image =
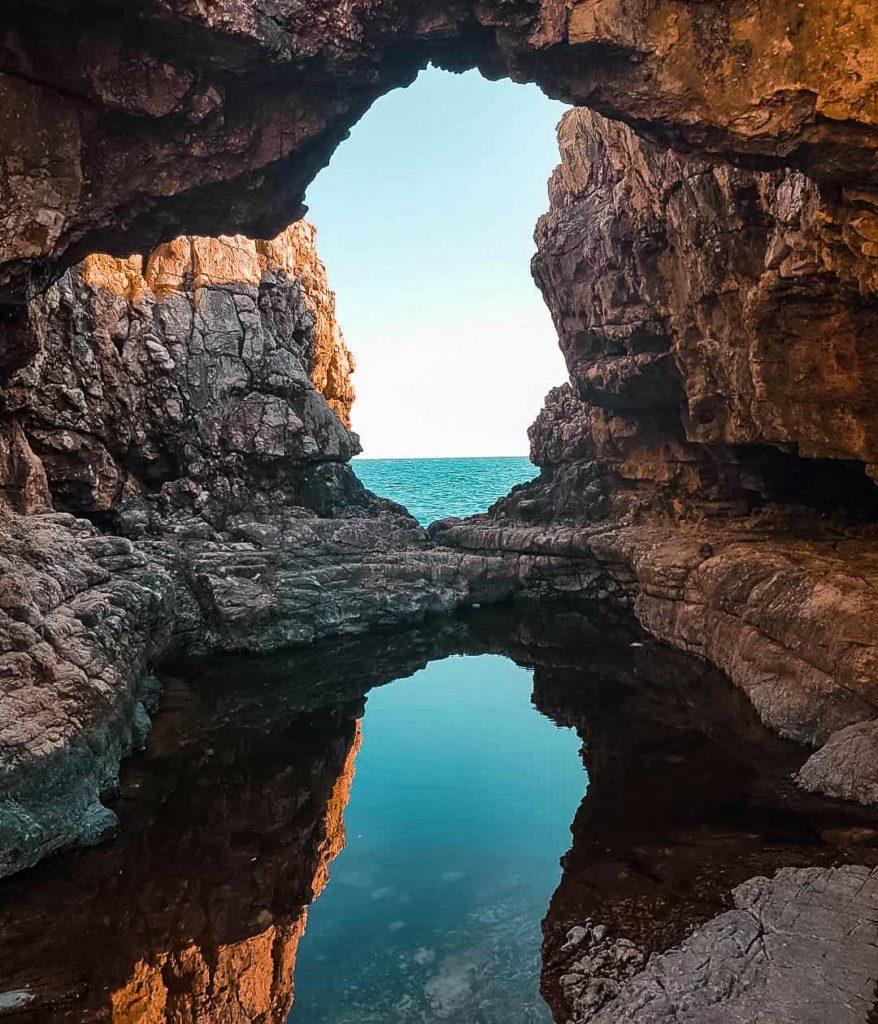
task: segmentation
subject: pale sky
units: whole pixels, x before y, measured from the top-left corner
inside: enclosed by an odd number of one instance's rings
[[[336,293],[340,325],[357,361],[353,426],[361,435],[365,458],[528,454],[527,429],[541,407],[546,392],[568,378],[551,320],[530,275],[534,223],[547,206],[547,179],[559,159],[554,129],[565,107],[546,98],[536,87],[486,81],[475,72],[455,76],[430,68],[410,88],[383,97],[358,124],[307,193],[308,216],[318,227],[318,246]]]

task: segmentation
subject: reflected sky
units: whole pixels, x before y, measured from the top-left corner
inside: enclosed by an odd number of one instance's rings
[[[375,690],[369,696],[363,726],[363,741],[346,816],[347,846],[332,866],[330,884],[312,910],[298,959],[292,1024],[335,1024],[378,1021],[538,1022],[552,1019],[539,994],[541,920],[560,875],[559,858],[570,845],[569,824],[587,786],[575,732],[557,726],[531,705],[532,673],[499,656],[485,655],[435,662],[411,678]]]

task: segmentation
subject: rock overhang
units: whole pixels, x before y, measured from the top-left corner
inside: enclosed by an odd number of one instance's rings
[[[9,212],[0,230],[0,289],[8,301],[18,299],[32,274],[50,274],[94,251],[146,251],[180,234],[237,233],[268,238],[301,214],[304,189],[369,105],[390,89],[408,84],[429,60],[456,71],[477,66],[486,76],[536,82],[553,96],[629,121],[640,131],[681,148],[767,166],[797,165],[828,186],[853,186],[867,194],[878,182],[878,70],[871,56],[878,41],[878,16],[864,4],[785,0],[768,8],[743,0],[733,2],[505,0],[486,3],[395,0],[297,2],[280,0],[267,8],[249,0],[197,6],[177,0],[106,1],[97,7],[75,0],[7,3],[0,64],[3,115],[1,196]]]

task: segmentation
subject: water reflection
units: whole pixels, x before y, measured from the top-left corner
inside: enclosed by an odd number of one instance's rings
[[[333,869],[333,883],[314,910],[299,960],[296,1004],[291,1020],[297,1024],[329,1024],[437,1020],[491,1024],[551,1022],[550,1011],[539,995],[541,918],[560,877],[559,858],[569,845],[569,823],[586,787],[575,734],[535,712],[531,704],[532,674],[504,658],[486,655],[435,662],[412,678],[371,692],[364,721],[365,742],[347,815],[350,843]]]
[[[380,1015],[389,994],[398,1020],[455,1020],[455,992],[478,996],[461,1019],[521,1023],[542,1012],[536,998],[521,1009],[522,984],[534,984],[536,932],[546,907],[535,902],[532,874],[558,869],[516,848],[516,821],[532,813],[534,752],[521,739],[518,756],[499,778],[508,789],[491,791],[467,818],[462,833],[495,832],[510,858],[486,871],[479,847],[430,852],[444,824],[428,820],[416,857],[423,881],[408,888],[409,905],[382,891],[412,867],[418,795],[403,806],[398,786],[418,751],[436,762],[436,784],[479,771],[435,729],[364,788],[367,797],[400,802],[380,851],[363,831],[354,802],[347,811],[352,873],[337,859],[332,881],[312,912],[314,931],[304,929],[307,910],[344,842],[343,813],[355,771],[366,777],[370,747],[386,747],[389,738],[365,729],[365,746],[357,756],[364,701],[421,700],[418,682],[373,690],[453,654],[499,654],[533,670],[534,703],[550,720],[574,727],[582,740],[591,786],[573,822],[573,844],[543,926],[542,988],[557,1021],[572,1018],[571,994],[561,982],[571,962],[565,934],[588,917],[647,951],[662,949],[726,906],[731,885],[784,864],[875,861],[876,823],[868,814],[800,795],[788,780],[806,753],[765,733],[738,692],[704,665],[647,639],[629,619],[578,606],[541,605],[440,620],[418,629],[328,644],[303,653],[187,664],[169,679],[149,750],[126,764],[118,809],[123,835],[104,847],[61,857],[0,884],[0,1008],[4,1020],[162,1024],[283,1024],[298,990],[293,1022],[342,1021],[345,1006]],[[372,989],[352,971],[353,996],[327,1006],[327,971],[318,956],[350,956],[351,949],[372,966],[385,957]],[[464,733],[476,758],[499,721],[496,710],[465,707],[458,693]],[[368,940],[344,932],[344,901],[374,904],[381,926]],[[464,927],[441,918],[442,886],[458,887]],[[557,749],[585,787],[572,733],[556,733],[568,744]],[[569,842],[564,809],[551,841],[560,852]],[[374,871],[357,886],[359,848]],[[399,964],[388,951],[404,945],[408,964]],[[424,689],[424,720],[436,714]],[[408,993],[405,966],[416,981]]]
[[[157,1022],[244,1024],[283,1021],[291,1002],[294,964],[308,905],[326,883],[328,863],[344,844],[343,817],[359,736],[360,699],[310,711],[276,701],[263,713],[253,701],[207,692],[178,679],[170,680],[149,753],[127,767],[119,809],[125,830],[115,843],[52,861],[0,887],[0,986],[20,994],[17,1020]]]
[[[187,663],[167,679],[162,705],[147,752],[124,765],[122,795],[115,805],[124,827],[119,839],[103,847],[62,856],[0,884],[0,1012],[20,1021],[198,1022],[279,1024],[286,1019],[293,999],[294,966],[308,905],[326,882],[329,863],[343,844],[342,814],[353,774],[365,694],[370,688],[411,675],[431,661],[464,651],[473,654],[526,649],[532,615],[484,612],[465,619],[439,620],[424,628],[329,644],[298,654]],[[531,916],[531,927],[543,912],[537,908]]]
[[[754,876],[772,877],[780,868],[878,864],[878,814],[802,793],[792,779],[809,752],[765,730],[748,701],[726,680],[697,661],[647,644],[633,649],[626,663],[604,645],[595,646],[586,665],[546,666],[536,671],[536,704],[571,720],[581,735],[591,785],[572,823],[573,846],[563,859],[563,874],[544,921],[542,990],[559,1021],[588,1021],[650,956],[682,943],[695,927],[731,908],[733,888]],[[590,964],[572,931],[589,922],[604,933],[608,944],[623,940],[608,956],[593,955]]]

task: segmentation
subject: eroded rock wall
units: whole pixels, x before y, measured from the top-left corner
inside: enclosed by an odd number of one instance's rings
[[[16,513],[77,512],[128,538],[173,594],[175,642],[232,649],[272,647],[519,593],[566,589],[632,603],[655,634],[724,666],[774,728],[815,745],[872,719],[876,710],[875,488],[875,261],[878,124],[875,13],[864,3],[647,0],[534,0],[452,5],[434,0],[252,4],[248,0],[203,8],[170,0],[88,5],[81,0],[15,0],[5,6],[1,40],[0,224],[0,501]],[[531,436],[541,476],[476,523],[439,526],[431,543],[406,513],[365,493],[345,463],[357,446],[349,428],[351,366],[307,227],[293,228],[269,243],[192,237],[241,230],[265,238],[301,215],[303,190],[367,106],[431,61],[539,83],[551,94],[614,115],[639,131],[578,110],[563,122],[563,164],[552,183],[552,209],[540,226],[536,273],[558,326],[572,381],[552,394]],[[77,565],[67,520],[40,519]],[[806,779],[849,761],[831,746]],[[10,653],[40,640],[16,631]],[[127,572],[128,548],[111,562]]]
[[[3,120],[0,253],[3,292],[11,301],[21,296],[27,274],[74,262],[89,252],[147,250],[177,235],[243,232],[253,237],[271,237],[297,214],[305,187],[366,108],[388,90],[408,83],[430,58],[452,69],[480,67],[486,74],[538,82],[555,96],[627,119],[655,136],[689,148],[803,167],[818,179],[872,188],[878,185],[874,156],[878,134],[878,73],[874,60],[878,22],[872,7],[857,0],[782,0],[769,6],[748,0],[512,0],[483,3],[440,0],[321,0],[310,4],[281,0],[267,8],[250,0],[196,6],[185,0],[114,0],[97,8],[83,0],[13,0],[5,6],[0,62]]]
[[[91,524],[63,513],[0,518],[0,787],[0,877],[30,865],[65,845],[94,843],[113,833],[117,819],[100,801],[116,789],[120,759],[145,742],[159,686],[150,670],[170,644],[174,627],[174,590],[169,576],[123,538],[100,535]]]
[[[334,299],[315,248],[313,226],[300,221],[269,242],[238,237],[182,237],[155,250],[145,259],[91,255],[30,304],[30,325],[35,337],[35,356],[9,377],[0,397],[0,432],[6,437],[4,494],[13,511],[30,512],[45,507],[47,488],[55,508],[82,514],[110,514],[158,493],[168,506],[198,508],[218,526],[228,514],[259,506],[291,504],[332,508],[343,488],[344,465],[360,446],[349,430],[352,362],[335,318]]]
[[[730,471],[724,490],[748,486],[747,475],[758,477],[760,468],[749,449],[759,446],[804,458],[859,463],[870,473],[878,448],[878,421],[875,413],[878,366],[873,340],[878,310],[878,208],[867,194],[821,186],[800,171],[755,172],[714,160],[683,156],[640,139],[628,128],[584,109],[568,112],[558,129],[562,160],[550,183],[550,212],[539,222],[534,273],[555,319],[575,393],[596,420],[591,432],[596,447],[619,436],[621,448],[633,446],[631,432],[680,447],[675,460],[696,463],[698,471],[677,488],[703,491],[711,485],[707,458],[739,465],[737,480]],[[550,413],[534,429],[534,454],[541,464],[553,464]],[[763,491],[771,484],[753,481]]]

